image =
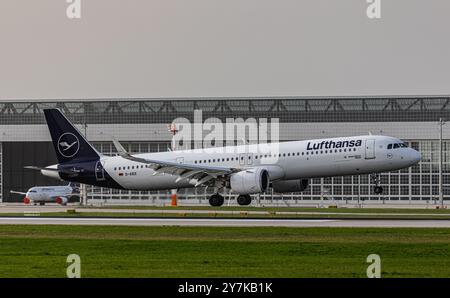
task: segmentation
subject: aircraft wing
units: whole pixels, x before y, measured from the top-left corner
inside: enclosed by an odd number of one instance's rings
[[[124,158],[133,161],[141,163],[149,164],[151,168],[155,171],[154,175],[161,173],[166,173],[178,176],[176,182],[186,179],[196,179],[195,187],[204,184],[213,179],[220,177],[224,177],[242,170],[242,169],[214,166],[186,164],[169,161],[147,159],[134,156],[129,154],[121,145],[117,140],[113,139],[113,142],[119,155]]]
[[[11,190],[10,193],[18,194],[22,195],[26,195],[26,193],[24,192],[20,192]]]

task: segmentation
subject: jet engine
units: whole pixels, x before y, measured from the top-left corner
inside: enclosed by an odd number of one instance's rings
[[[65,197],[57,197],[56,199],[56,203],[60,204],[61,205],[65,205],[63,206],[67,205],[68,199]]]
[[[273,190],[278,193],[296,192],[300,192],[305,190],[309,184],[309,180],[307,179],[301,179],[297,180],[285,180],[273,182],[272,185]]]
[[[260,193],[264,192],[268,189],[269,183],[269,174],[267,170],[262,168],[252,168],[241,171],[230,176],[230,186],[233,191],[234,192],[242,195]]]

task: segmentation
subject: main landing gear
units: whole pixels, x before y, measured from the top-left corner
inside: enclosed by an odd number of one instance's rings
[[[370,176],[372,183],[374,183],[375,184],[374,191],[375,194],[381,194],[383,192],[383,188],[379,185],[380,183],[380,178],[378,174],[371,174]]]
[[[252,199],[250,195],[239,195],[237,199],[238,204],[242,206],[246,206],[251,204]]]
[[[224,201],[224,197],[222,195],[215,193],[217,194],[213,194],[209,199],[209,204],[214,207],[219,207],[223,205]],[[239,195],[237,198],[237,200],[238,204],[242,206],[246,206],[251,204],[252,199],[250,195]]]
[[[219,194],[213,194],[209,199],[209,204],[214,207],[218,207],[223,205],[224,201],[224,197]]]

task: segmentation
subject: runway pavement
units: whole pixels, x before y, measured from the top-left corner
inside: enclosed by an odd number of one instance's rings
[[[71,210],[77,213],[117,213],[142,214],[171,215],[175,216],[177,215],[196,214],[211,215],[215,216],[220,215],[269,215],[285,215],[289,216],[294,215],[316,215],[331,216],[335,215],[368,216],[407,216],[412,215],[412,213],[402,212],[391,213],[379,212],[375,213],[367,212],[356,212],[352,211],[344,212],[340,212],[320,211],[322,209],[317,209],[318,211],[285,211],[281,208],[275,212],[274,211],[260,210],[215,210],[175,209],[136,209],[126,208],[122,209],[114,208],[99,208],[91,207],[87,208],[72,206],[49,205],[45,206],[19,205],[8,204],[10,205],[0,206],[0,214],[22,214],[59,213]],[[428,212],[426,213],[413,213],[414,216],[426,218],[441,217],[448,217],[450,220],[450,213],[434,213]]]
[[[450,220],[353,220],[348,220],[306,219],[298,219],[294,220],[290,219],[200,219],[188,218],[184,219],[174,218],[82,218],[40,217],[0,217],[0,224],[4,225],[8,224],[19,225],[107,225],[130,226],[206,226],[229,227],[383,227],[446,228],[450,228]]]

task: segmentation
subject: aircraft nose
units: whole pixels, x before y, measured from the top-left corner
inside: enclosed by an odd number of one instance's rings
[[[421,154],[417,150],[411,149],[410,158],[412,163],[415,164],[419,162],[420,162],[421,158]]]

